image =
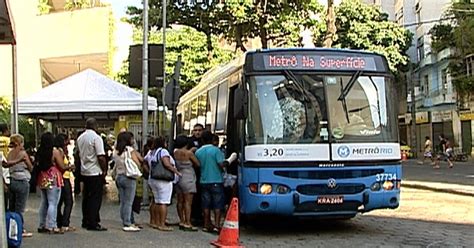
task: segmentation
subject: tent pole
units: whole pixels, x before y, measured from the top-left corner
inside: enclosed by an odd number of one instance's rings
[[[17,52],[16,45],[12,43],[12,59],[13,67],[12,65],[13,89],[13,93],[12,110],[11,127],[12,133],[19,133],[18,126],[18,95],[17,74]]]

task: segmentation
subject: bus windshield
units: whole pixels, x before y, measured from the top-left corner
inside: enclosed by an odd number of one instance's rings
[[[249,102],[250,108],[247,128],[248,140],[248,144],[272,144],[283,143],[287,144],[310,143],[319,143],[328,141],[328,126],[325,99],[323,78],[313,75],[295,75],[289,72],[284,75],[276,75],[256,76],[250,77],[249,85],[250,89],[250,97]]]
[[[387,96],[391,89],[387,77],[375,76],[360,76],[360,72],[339,76],[294,73],[285,70],[281,75],[261,75],[249,77],[249,117],[247,123],[247,144],[288,144],[311,143],[326,143],[330,141],[338,143],[353,142],[396,142],[397,138],[395,110],[389,109],[393,104],[388,102]]]

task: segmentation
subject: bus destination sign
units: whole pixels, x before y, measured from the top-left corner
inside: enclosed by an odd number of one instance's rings
[[[283,69],[310,70],[353,70],[376,71],[377,69],[374,57],[354,56],[338,56],[330,55],[326,56],[322,55],[305,55],[299,54],[291,55],[287,54],[283,55],[278,55],[264,55],[263,57],[265,69],[269,70],[276,69],[280,70]]]

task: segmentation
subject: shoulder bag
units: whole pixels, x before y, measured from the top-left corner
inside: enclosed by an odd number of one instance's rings
[[[134,178],[138,178],[142,176],[142,174],[138,167],[138,165],[133,161],[131,153],[129,149],[127,147],[126,150],[124,152],[125,160],[124,158],[125,166],[125,174],[127,177]]]
[[[152,161],[151,164],[151,168],[150,177],[153,179],[167,181],[173,181],[175,177],[174,173],[166,168],[161,160],[161,150],[163,149],[160,149],[157,154],[156,157],[156,161]]]

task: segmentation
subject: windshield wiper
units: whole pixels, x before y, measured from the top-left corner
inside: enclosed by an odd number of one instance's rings
[[[339,102],[340,100],[344,111],[347,122],[348,123],[350,123],[347,107],[347,106],[346,102],[345,97],[341,99],[338,99]],[[343,94],[343,82],[341,77],[340,79],[340,83],[341,95]]]
[[[362,72],[363,71],[356,71],[351,77],[346,86],[343,89],[343,84],[342,79],[341,77],[340,84],[341,91],[340,95],[337,100],[340,101],[341,101],[345,115],[347,122],[350,123],[349,116],[347,108],[346,99],[347,94],[349,93],[355,83]]]
[[[345,99],[345,98],[350,91],[357,80],[362,72],[363,71],[356,71],[351,77],[347,84],[343,89],[341,85],[341,93],[339,97],[338,96],[338,101]]]
[[[297,78],[293,72],[289,70],[283,70],[286,76],[294,82],[296,87],[300,92],[303,97],[303,98],[306,102],[306,95],[303,87],[301,83]]]

